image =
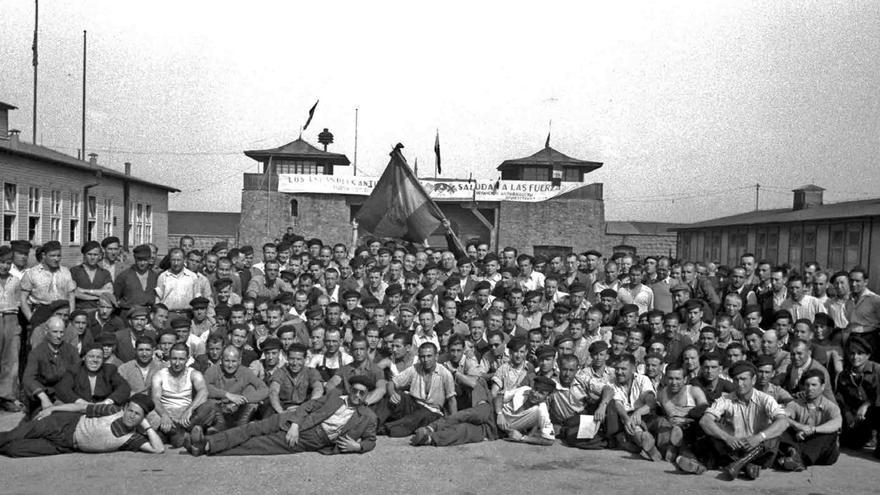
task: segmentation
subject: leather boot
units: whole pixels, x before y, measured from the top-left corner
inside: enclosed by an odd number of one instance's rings
[[[765,449],[763,444],[762,444],[748,451],[737,460],[724,467],[723,471],[729,475],[732,480],[737,478],[739,474],[745,466],[759,456],[764,453]]]

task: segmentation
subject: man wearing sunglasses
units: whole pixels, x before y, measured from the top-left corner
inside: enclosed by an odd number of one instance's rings
[[[320,398],[308,401],[294,411],[275,415],[265,420],[254,422],[205,437],[200,426],[195,426],[185,446],[191,455],[275,455],[314,451],[324,454],[363,453],[372,450],[375,446],[377,418],[364,402],[366,395],[376,387],[372,377],[357,374],[349,379],[349,396],[340,396],[336,390]]]

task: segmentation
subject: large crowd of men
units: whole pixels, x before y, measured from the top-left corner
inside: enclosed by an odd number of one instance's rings
[[[82,245],[82,265],[62,266],[62,246],[54,240],[36,248],[21,240],[0,248],[0,408],[25,412],[27,421],[0,436],[0,455],[21,456],[124,450],[161,453],[167,444],[195,455],[265,455],[315,451],[327,454],[367,452],[376,447],[376,436],[409,437],[413,446],[445,446],[496,440],[587,449],[625,449],[649,461],[668,461],[687,474],[720,468],[730,478],[756,479],[764,468],[792,471],[836,463],[841,446],[858,450],[875,444],[880,414],[880,297],[869,289],[866,269],[830,272],[811,262],[793,268],[744,253],[737,267],[622,254],[606,257],[598,251],[532,257],[507,246],[496,253],[479,241],[457,249],[447,222],[449,244],[439,248],[368,238],[356,246],[330,245],[292,233],[262,246],[258,263],[252,246],[233,247],[221,242],[202,253],[187,236],[161,259],[154,245],[136,246],[125,261],[117,237]]]

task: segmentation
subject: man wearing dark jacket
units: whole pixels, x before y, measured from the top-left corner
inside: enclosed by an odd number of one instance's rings
[[[67,371],[56,386],[56,398],[65,403],[103,403],[121,405],[128,401],[130,394],[130,387],[128,383],[118,372],[116,366],[104,363],[103,351],[100,343],[93,343],[83,357],[82,364],[76,369]]]
[[[351,395],[341,397],[336,390],[327,395],[304,403],[294,411],[274,415],[267,419],[231,429],[205,437],[200,426],[194,427],[188,442],[184,444],[191,455],[273,455],[315,451],[325,454],[352,453],[368,452],[375,447],[377,417],[364,403],[364,398],[376,386],[371,377],[362,375],[352,377],[349,381]]]

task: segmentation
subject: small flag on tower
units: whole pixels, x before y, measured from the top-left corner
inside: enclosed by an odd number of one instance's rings
[[[303,130],[306,130],[310,123],[313,117],[317,106],[319,101],[318,99],[314,105],[313,105],[309,111],[308,119],[303,127]]]

